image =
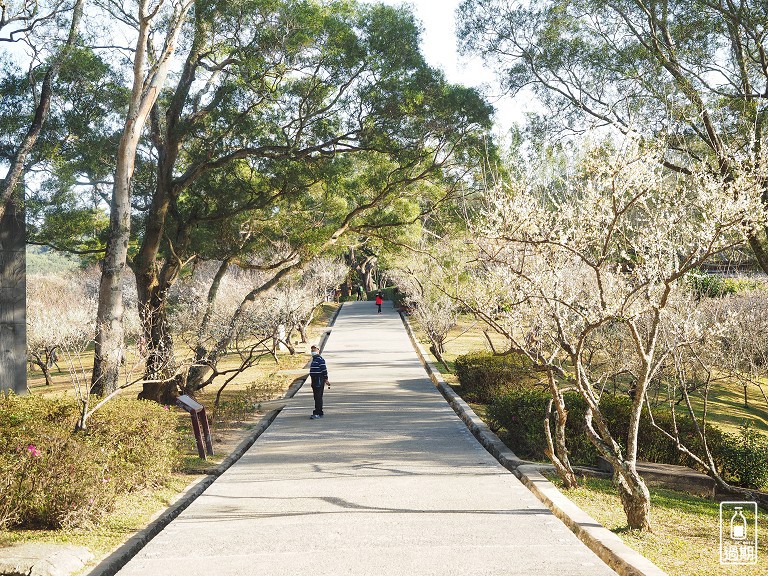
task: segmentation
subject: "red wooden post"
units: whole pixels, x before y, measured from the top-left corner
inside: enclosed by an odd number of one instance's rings
[[[206,459],[206,450],[209,456],[214,454],[210,431],[204,406],[199,403],[187,395],[183,395],[176,399],[176,405],[189,413],[192,420],[192,425],[198,451],[199,457],[204,460]]]

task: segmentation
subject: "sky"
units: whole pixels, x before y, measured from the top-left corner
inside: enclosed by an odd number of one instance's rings
[[[520,104],[507,95],[500,95],[500,91],[493,71],[483,63],[479,57],[459,56],[456,45],[456,35],[455,12],[461,0],[362,0],[369,3],[377,2],[395,6],[406,5],[410,6],[423,27],[422,38],[422,53],[429,64],[443,70],[449,82],[479,88],[496,110],[496,131],[503,134],[516,122],[523,121],[523,112]]]

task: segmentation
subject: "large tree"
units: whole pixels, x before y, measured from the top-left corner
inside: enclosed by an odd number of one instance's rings
[[[119,331],[119,293],[115,288],[120,261],[135,274],[148,357],[144,396],[157,398],[156,382],[178,376],[166,300],[178,278],[200,260],[214,260],[264,272],[264,281],[243,303],[242,316],[259,295],[322,252],[341,250],[372,232],[384,238],[389,230],[411,225],[454,191],[489,125],[490,107],[472,90],[447,84],[441,74],[427,66],[419,52],[419,30],[407,10],[340,2],[244,0],[232,1],[197,1],[177,41],[180,64],[150,108],[149,120],[131,154],[112,154],[117,158],[135,159],[127,195],[108,211],[113,222],[105,228],[100,197],[111,203],[118,165],[106,155],[128,133],[116,127],[114,118],[126,115],[117,89],[110,121],[82,123],[82,136],[95,145],[79,146],[80,138],[65,139],[48,196],[65,209],[52,210],[38,201],[35,231],[39,241],[83,251],[103,251],[108,231],[109,283],[101,293],[111,297],[100,312],[99,330],[104,332],[97,356],[93,391],[106,393],[115,381],[123,344]],[[189,390],[194,389],[228,346],[228,337],[199,347]],[[122,20],[136,25],[133,17],[112,7]],[[102,49],[100,55],[107,60],[111,51]],[[57,230],[65,230],[67,238],[57,237]]]
[[[632,149],[609,155],[599,149],[589,154],[566,183],[565,190],[541,190],[521,184],[489,190],[487,208],[481,212],[475,234],[478,250],[466,269],[473,271],[478,293],[486,286],[490,301],[504,304],[484,314],[490,325],[508,337],[514,349],[551,375],[576,388],[586,404],[586,433],[600,455],[612,464],[616,483],[630,528],[650,529],[650,503],[647,489],[636,468],[641,415],[647,401],[646,394],[670,352],[663,345],[663,330],[683,277],[713,256],[730,250],[744,242],[745,221],[764,222],[759,183],[749,175],[729,182],[701,171],[690,175],[671,175],[660,164],[661,152]],[[606,366],[616,362],[632,367],[624,373],[632,374],[632,402],[626,437],[618,437],[603,414],[600,403],[605,384]],[[610,358],[612,348],[605,343],[619,335],[627,343],[621,350],[621,358]],[[463,298],[473,310],[484,311],[469,296]],[[498,315],[508,315],[513,322],[498,321]]]
[[[8,167],[0,181],[0,312],[0,390],[12,389],[19,393],[26,391],[25,272],[25,234],[23,200],[23,178],[33,163],[31,155],[48,117],[54,93],[54,86],[61,69],[76,47],[85,0],[47,2],[20,2],[9,5],[0,3],[0,46],[12,45],[18,55],[18,62],[0,52],[0,90],[4,96],[0,108],[0,167]]]
[[[384,208],[420,195],[416,182],[441,178],[441,171],[460,158],[469,140],[488,128],[489,108],[473,91],[447,84],[439,73],[427,67],[418,49],[418,29],[408,11],[343,3],[265,2],[210,3],[208,12],[196,11],[194,28],[187,39],[190,47],[176,86],[154,106],[150,136],[157,153],[157,171],[144,192],[148,209],[139,216],[139,249],[133,261],[150,355],[146,375],[150,381],[174,375],[173,348],[165,310],[167,295],[186,264],[196,257],[223,260],[272,272],[260,292],[361,226],[362,217],[377,211],[379,220],[368,224],[376,228],[404,224],[390,212],[387,221]],[[226,350],[226,339],[212,350],[199,348],[197,361],[203,371]],[[194,369],[189,378],[199,382]],[[253,303],[255,292],[243,305]],[[279,242],[284,250],[271,249]]]
[[[647,0],[544,0],[540,2],[514,2],[507,0],[463,0],[458,13],[463,50],[479,52],[497,67],[504,86],[513,93],[530,88],[547,108],[546,130],[578,130],[588,126],[610,126],[624,133],[665,139],[669,148],[662,160],[666,167],[686,174],[693,164],[704,158],[712,171],[729,182],[741,173],[755,171],[765,157],[763,141],[768,130],[768,23],[764,1],[694,0],[687,2]],[[765,226],[755,224],[747,238],[760,266],[768,272],[768,239]],[[768,202],[768,182],[761,175],[765,201]]]
[[[145,122],[163,87],[171,64],[177,40],[193,0],[137,0],[135,14],[127,11],[122,2],[107,5],[117,15],[135,26],[136,36],[131,85],[131,94],[116,154],[116,163],[110,203],[110,226],[103,259],[96,324],[95,353],[92,381],[92,391],[98,394],[111,393],[117,388],[120,366],[123,360],[124,339],[123,324],[123,274],[126,264],[130,239],[131,191],[137,151]],[[161,43],[158,49],[154,47],[154,35],[159,35]]]

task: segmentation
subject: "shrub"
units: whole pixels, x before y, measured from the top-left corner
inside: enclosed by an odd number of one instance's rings
[[[168,476],[175,461],[176,440],[174,415],[157,404],[132,400],[116,399],[92,416],[88,432],[73,433],[74,425],[77,419],[77,405],[73,400],[28,396],[20,396],[0,397],[0,527],[56,528],[89,525],[111,509],[119,494],[160,483]]]
[[[740,277],[727,277],[717,274],[711,274],[699,271],[697,272],[692,272],[686,276],[686,280],[691,289],[699,296],[704,296],[716,298],[759,289],[763,286],[760,282],[748,278]]]
[[[721,449],[723,458],[723,472],[725,479],[741,486],[754,489],[760,489],[768,485],[768,440],[748,423],[744,423],[737,434],[725,434]]]
[[[542,390],[519,389],[505,391],[493,397],[486,412],[493,428],[504,428],[503,433],[515,451],[522,457],[543,460],[546,443],[543,427],[543,420],[550,394]],[[564,394],[568,417],[566,427],[567,445],[572,463],[579,465],[596,465],[598,458],[598,453],[588,438],[585,426],[586,403],[578,392],[568,392]],[[647,461],[696,467],[695,462],[677,449],[676,444],[654,426],[645,410],[640,419],[638,458]],[[600,407],[612,433],[619,443],[625,446],[628,435],[631,400],[628,396],[604,394],[600,402]],[[676,421],[682,442],[696,454],[704,453],[693,422],[686,415],[678,415]],[[718,468],[723,461],[722,451],[723,435],[719,430],[711,428],[707,430],[707,441]],[[653,415],[657,425],[668,431],[673,430],[672,415],[664,409]]]
[[[733,287],[726,284],[724,277],[716,274],[708,274],[704,272],[691,272],[686,279],[691,288],[698,296],[719,297],[729,294],[735,293]]]
[[[488,352],[474,352],[458,357],[455,362],[455,370],[462,387],[463,394],[469,399],[481,402],[489,402],[498,393],[505,390],[522,386],[529,387],[538,380],[529,360],[519,354],[494,355]]]

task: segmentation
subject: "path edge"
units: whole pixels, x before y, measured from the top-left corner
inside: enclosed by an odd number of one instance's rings
[[[647,558],[628,546],[615,534],[603,526],[568,498],[541,473],[540,469],[548,466],[524,460],[515,455],[475,413],[471,408],[447,383],[428,355],[421,343],[417,339],[407,316],[399,311],[400,316],[410,340],[423,366],[432,382],[479,442],[503,467],[516,475],[527,488],[585,544],[610,567],[622,576],[667,576],[667,574]]]
[[[222,474],[244,455],[272,423],[284,408],[284,406],[266,413],[252,430],[217,467],[207,472],[206,476],[193,481],[173,498],[169,506],[157,513],[147,526],[137,532],[82,576],[113,576],[129,562],[137,553],[190,505]],[[318,347],[322,350],[330,336],[331,330],[343,306],[342,302],[332,316],[322,334]],[[303,385],[309,374],[307,374],[293,380],[281,399],[292,398]]]

